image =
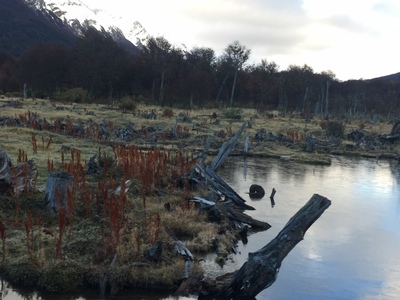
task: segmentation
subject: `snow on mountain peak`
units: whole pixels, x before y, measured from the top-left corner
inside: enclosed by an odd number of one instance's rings
[[[122,33],[130,42],[139,47],[144,45],[149,36],[141,24],[137,21],[132,22],[119,16],[112,15],[108,12],[101,9],[92,7],[86,4],[84,0],[25,0],[29,5],[41,10],[45,9],[52,12],[62,20],[66,22],[74,28],[79,28],[80,25],[85,24],[93,26],[98,30],[105,29],[110,32],[115,32],[115,28],[118,28]]]

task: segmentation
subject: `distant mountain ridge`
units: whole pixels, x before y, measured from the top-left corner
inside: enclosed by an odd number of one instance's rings
[[[64,10],[65,5],[72,9],[69,15],[70,16],[73,9],[86,11],[88,16],[95,16],[97,12],[93,11],[78,0],[71,1],[65,0],[53,0],[49,1],[39,0],[0,0],[0,50],[17,57],[23,55],[29,49],[43,42],[57,42],[72,46],[77,38],[85,28],[93,27],[103,34],[110,36],[123,48],[132,53],[136,53],[139,51],[135,44],[126,38],[124,34],[118,27],[114,26],[104,27],[94,19],[70,18],[66,19],[67,10]],[[134,23],[131,28],[133,36],[137,32],[146,31],[140,25]],[[137,43],[141,47],[141,43]]]
[[[70,45],[74,42],[75,38],[74,32],[70,27],[65,25],[56,15],[51,12],[46,12],[29,8],[24,0],[0,0],[0,49],[8,53],[16,56],[20,56],[29,48],[44,41],[52,41],[59,42]]]
[[[25,0],[30,6],[43,11],[51,12],[63,21],[63,22],[68,24],[78,32],[84,27],[91,26],[100,31],[104,31],[108,33],[112,36],[116,34],[115,39],[119,42],[122,38],[125,38],[135,46],[140,47],[145,43],[149,36],[147,32],[137,20],[133,22],[121,19],[119,16],[115,16],[105,11],[98,9],[89,7],[84,0]]]
[[[385,80],[400,81],[400,72],[392,74],[379,77],[371,79],[369,80]]]

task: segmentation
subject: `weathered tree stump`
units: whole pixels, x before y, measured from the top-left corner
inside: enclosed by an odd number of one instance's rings
[[[10,177],[10,171],[12,170],[12,166],[11,161],[9,157],[3,148],[0,145],[0,192],[3,193],[10,189],[12,186],[12,177]]]
[[[262,186],[256,184],[252,184],[249,189],[249,195],[251,198],[260,199],[264,197],[265,193],[265,191]]]
[[[0,145],[0,192],[4,193],[5,192],[9,191],[13,192],[18,195],[23,192],[36,192],[35,186],[38,173],[36,166],[33,160],[29,160],[24,162],[18,163],[14,166],[11,161],[5,150]]]
[[[153,244],[151,248],[146,251],[146,255],[149,260],[153,262],[158,262],[160,259],[163,252],[163,244],[161,240],[159,240],[154,244]]]
[[[274,197],[276,192],[275,188],[273,188],[270,196],[271,206],[272,207],[274,207],[275,206],[275,202]]]
[[[206,281],[199,294],[199,299],[254,299],[260,292],[273,284],[276,279],[283,260],[292,249],[304,238],[304,234],[308,229],[322,214],[330,205],[331,201],[326,198],[319,195],[315,194],[289,221],[277,236],[268,244],[256,252],[249,254],[249,259],[238,271],[218,277],[215,281],[211,280]]]
[[[73,209],[68,205],[68,193],[72,193],[73,181],[73,177],[71,174],[64,172],[50,172],[47,178],[46,184],[44,204],[47,209],[52,213],[57,213],[61,204],[65,211],[65,212],[69,212],[69,209]]]

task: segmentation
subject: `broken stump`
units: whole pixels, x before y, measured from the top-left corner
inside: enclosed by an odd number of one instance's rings
[[[71,174],[64,172],[50,172],[47,177],[45,193],[44,206],[52,213],[57,213],[61,204],[65,211],[65,212],[69,212],[68,197],[68,193],[72,193],[73,181],[73,177]]]

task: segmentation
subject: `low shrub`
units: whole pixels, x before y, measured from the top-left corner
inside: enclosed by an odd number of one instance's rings
[[[172,108],[165,108],[163,111],[162,116],[168,118],[170,118],[174,116],[174,112]]]
[[[54,97],[55,100],[72,102],[81,103],[86,102],[88,93],[87,91],[80,87],[78,88],[74,88],[61,92],[55,94]]]
[[[242,115],[243,113],[242,109],[238,108],[228,108],[224,110],[223,114],[225,118],[231,119],[238,120],[242,119]]]
[[[23,93],[19,92],[6,92],[4,95],[9,98],[12,97],[24,98],[23,97]]]
[[[333,121],[322,121],[320,122],[320,126],[325,132],[326,136],[330,137],[334,137],[341,138],[344,136],[345,126],[345,124],[341,122]]]
[[[125,111],[136,111],[137,107],[137,105],[133,99],[131,97],[127,96],[123,98],[118,105],[119,109],[121,109]]]

